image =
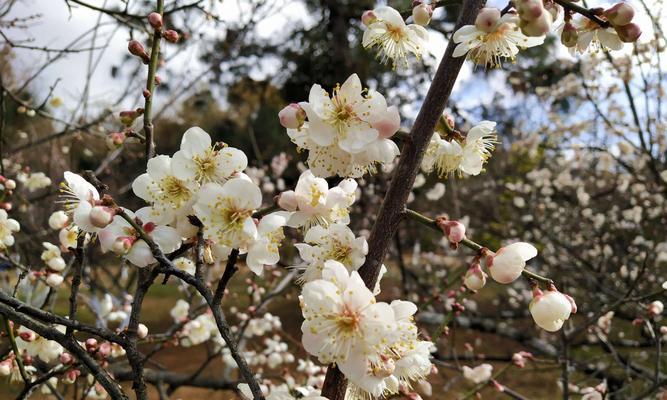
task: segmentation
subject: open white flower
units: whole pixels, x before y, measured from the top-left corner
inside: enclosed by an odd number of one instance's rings
[[[115,253],[124,257],[130,262],[138,267],[144,267],[156,261],[148,244],[141,238],[135,230],[125,219],[117,217],[105,228],[99,232],[100,245],[103,252],[111,250]],[[155,212],[149,207],[144,207],[136,212],[136,215],[128,210],[124,211],[132,218],[138,218],[142,225],[143,229],[164,253],[170,253],[178,249],[182,241],[181,237],[175,229],[171,227],[159,224],[154,218]]]
[[[286,225],[291,213],[278,211],[264,216],[257,225],[257,239],[252,242],[248,247],[248,251],[246,259],[246,263],[251,271],[258,275],[261,274],[265,265],[274,265],[280,260],[279,247],[284,237],[283,227]]]
[[[215,242],[220,245],[232,248],[245,248],[257,235],[257,228],[252,217],[253,212],[261,205],[262,197],[260,189],[253,182],[240,178],[232,178],[222,185],[215,183],[207,183],[201,187],[197,201],[193,207],[195,214],[204,225],[204,237]]]
[[[73,221],[81,230],[92,233],[97,232],[101,229],[93,225],[90,219],[90,213],[92,209],[100,199],[99,193],[96,188],[82,177],[67,170],[64,174],[65,182],[61,183],[61,190],[62,201],[67,211],[72,213],[73,217]]]
[[[518,278],[522,273],[525,267],[527,261],[535,257],[538,253],[536,248],[531,244],[523,242],[517,242],[501,248],[493,255],[487,257],[487,264],[491,277],[497,282],[505,284],[510,283]]]
[[[183,327],[181,343],[185,347],[189,347],[198,345],[207,341],[213,337],[218,333],[215,322],[212,316],[208,314],[203,314],[186,323]]]
[[[180,149],[173,156],[172,163],[175,176],[184,181],[195,181],[201,184],[212,182],[222,183],[247,167],[247,157],[241,150],[231,147],[216,148],[216,146],[212,146],[209,134],[199,127],[192,127],[185,132],[182,138]]]
[[[398,11],[388,6],[381,6],[372,11],[376,18],[370,22],[363,36],[362,44],[366,48],[370,48],[377,47],[381,59],[384,64],[391,59],[394,69],[398,65],[408,67],[407,55],[410,53],[414,54],[417,59],[420,59],[425,50],[428,39],[428,33],[426,29],[420,25],[412,24],[406,25],[402,17]]]
[[[16,342],[19,352],[25,351],[30,357],[38,357],[43,361],[47,363],[58,358],[63,351],[63,347],[55,341],[49,340],[41,336],[35,332],[24,326],[20,326],[17,332],[18,333]],[[65,333],[65,327],[60,325],[59,325],[54,328],[62,333]]]
[[[340,222],[345,224],[349,224],[349,207],[355,202],[356,181],[348,178],[340,182],[336,187],[329,189],[328,184],[325,179],[316,177],[311,170],[306,170],[300,176],[294,191],[288,191],[281,193],[278,204],[288,211],[294,211],[287,224],[293,227],[303,227],[308,228],[314,225],[322,225],[326,226],[332,223]]]
[[[308,102],[298,103],[306,113],[308,121],[299,128],[286,130],[288,134],[297,147],[309,150],[308,165],[316,175],[324,177],[334,175],[350,177],[358,177],[367,172],[374,172],[377,164],[385,164],[391,162],[398,153],[398,148],[389,138],[400,128],[400,119],[396,107],[387,107],[385,97],[373,90],[368,90],[366,94],[357,75],[353,74],[342,85],[335,88],[331,97],[320,85],[315,84],[311,89]]]
[[[305,264],[298,268],[305,269],[301,279],[306,282],[321,278],[323,268],[328,260],[333,260],[338,262],[345,266],[348,271],[354,271],[358,269],[363,265],[368,249],[368,245],[364,237],[356,237],[350,228],[343,224],[338,223],[327,226],[329,227],[315,226],[308,230],[304,238],[304,243],[295,244]]]
[[[187,320],[190,308],[190,306],[188,302],[180,298],[176,303],[174,307],[170,310],[170,314],[175,322],[179,323]]]
[[[495,133],[495,129],[496,123],[491,121],[483,121],[468,131],[462,151],[462,157],[459,169],[463,172],[470,175],[477,175],[482,171],[484,163],[489,159],[497,141],[497,137]]]
[[[609,50],[618,50],[622,49],[624,45],[615,29],[612,27],[604,28],[595,22],[585,17],[575,18],[572,21],[577,31],[577,44],[569,50],[573,52],[585,53],[590,48],[593,53],[600,50],[606,51]]]
[[[467,58],[479,65],[489,66],[493,68],[501,67],[503,58],[514,61],[519,50],[539,45],[544,42],[545,37],[529,37],[524,35],[518,26],[519,17],[508,13],[499,18],[493,26],[486,30],[481,30],[475,25],[466,25],[457,30],[453,37],[454,42],[458,44],[453,53],[453,57],[460,57],[468,53]]]
[[[485,363],[473,368],[467,366],[463,366],[462,370],[464,378],[476,384],[479,384],[488,381],[492,376],[493,366],[489,364]]]
[[[9,218],[7,213],[4,209],[0,209],[0,248],[5,248],[13,245],[15,241],[13,234],[20,230],[20,224],[15,219]]]
[[[178,179],[172,166],[172,160],[169,156],[163,155],[158,155],[147,162],[147,172],[137,177],[132,184],[132,189],[136,195],[152,205],[152,212],[156,215],[152,218],[158,218],[165,223],[169,223],[180,214],[188,210],[194,200],[196,192],[196,185],[194,181]]]
[[[392,308],[387,303],[376,303],[373,293],[368,289],[356,271],[349,273],[345,266],[335,261],[328,261],[322,273],[323,278],[304,284],[301,300],[302,313],[305,319],[302,325],[303,345],[307,352],[317,357],[320,362],[328,364],[335,362],[346,376],[353,376],[350,372],[359,368],[357,357],[374,357],[378,352],[374,349],[383,342],[386,332],[395,330],[395,320]]]
[[[436,132],[432,136],[422,160],[421,168],[424,172],[429,173],[435,170],[440,177],[445,177],[458,170],[461,163],[463,151],[462,147],[456,140],[448,141],[444,139]]]
[[[559,330],[570,316],[570,314],[576,312],[576,307],[572,298],[555,290],[549,290],[543,293],[537,289],[529,306],[530,312],[536,324],[542,328],[550,332],[554,332]]]
[[[17,180],[23,184],[27,188],[29,192],[33,192],[40,189],[50,186],[52,182],[51,179],[42,172],[28,173],[22,172],[17,173]]]

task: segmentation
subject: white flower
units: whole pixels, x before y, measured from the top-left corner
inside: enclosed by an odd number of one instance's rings
[[[4,209],[0,209],[0,248],[5,248],[13,245],[15,241],[13,234],[20,230],[20,224],[15,219],[9,218],[7,213]]]
[[[542,294],[538,289],[535,295],[529,306],[530,312],[536,324],[542,328],[550,332],[558,331],[569,317],[571,313],[576,312],[576,307],[572,298],[555,290],[550,290]]]
[[[569,50],[573,52],[585,53],[591,46],[591,51],[595,52],[601,50],[605,51],[610,50],[619,50],[623,48],[623,44],[616,31],[613,27],[604,28],[595,22],[584,17],[573,19],[573,24],[577,30],[578,36],[576,45]]]
[[[26,327],[22,326],[19,328],[16,343],[20,353],[24,351],[31,357],[38,357],[45,362],[49,362],[58,358],[63,351],[63,347],[59,344],[57,342],[46,339]],[[64,333],[65,331],[65,327],[59,325],[55,327],[59,332]]]
[[[289,388],[285,385],[269,388],[262,385],[261,388],[266,400],[297,400],[297,398],[303,400],[327,400],[327,397],[320,396],[320,392],[308,390],[308,393],[301,393],[301,396],[297,397],[290,394]],[[237,386],[243,398],[249,400],[255,399],[248,385],[244,383],[239,383]]]
[[[479,264],[473,264],[467,271],[464,277],[463,281],[466,287],[471,290],[475,291],[479,290],[485,286],[487,274],[483,272]]]
[[[517,242],[501,248],[494,255],[487,257],[487,266],[490,272],[491,277],[497,282],[505,284],[509,283],[517,279],[522,273],[525,267],[527,261],[537,256],[537,249],[531,244],[523,242]]]
[[[184,257],[180,257],[172,261],[174,265],[177,269],[178,269],[190,274],[193,275],[195,274],[196,267],[194,262],[188,258]]]
[[[445,177],[458,170],[461,163],[463,150],[461,146],[456,140],[448,141],[444,139],[436,132],[432,136],[422,160],[421,168],[424,172],[429,173],[435,170],[440,177]]]
[[[180,214],[188,211],[194,200],[196,189],[196,185],[194,181],[184,180],[178,178],[172,166],[172,159],[165,155],[158,155],[147,162],[147,172],[137,177],[132,184],[132,188],[135,194],[153,206],[153,212],[157,215],[153,218],[161,217],[165,223],[169,223]]]
[[[360,268],[364,263],[366,254],[368,253],[368,245],[364,237],[356,237],[350,228],[343,224],[332,224],[327,227],[315,226],[308,230],[304,238],[304,243],[299,243],[295,245],[299,251],[300,256],[303,260],[305,265],[298,268],[306,268],[301,279],[306,282],[321,278],[323,269],[327,260],[333,260],[342,264],[349,271],[354,271]]]
[[[204,238],[214,241],[218,244],[232,248],[239,248],[246,247],[257,235],[257,228],[252,217],[253,212],[261,205],[262,198],[261,191],[253,182],[240,178],[233,178],[222,185],[215,183],[209,183],[202,186],[199,193],[199,198],[193,207],[195,214],[204,225]]]
[[[102,251],[105,252],[110,250],[119,255],[123,256],[130,262],[138,267],[144,267],[156,261],[149,246],[138,234],[135,230],[125,219],[117,217],[105,228],[99,232],[99,238]],[[138,218],[142,225],[142,228],[164,253],[171,253],[179,248],[182,240],[180,236],[176,230],[168,226],[158,224],[154,218],[154,213],[151,207],[145,207],[137,211],[136,215],[129,210],[125,210],[129,217],[134,219]]]
[[[458,44],[453,53],[453,57],[460,57],[468,53],[467,58],[480,65],[487,65],[493,67],[500,67],[503,59],[514,61],[519,50],[539,45],[544,42],[545,37],[527,37],[518,28],[519,17],[508,13],[502,16],[488,32],[480,29],[474,25],[466,25],[457,30],[453,37],[454,42]]]
[[[201,184],[211,182],[224,182],[235,174],[243,171],[247,166],[247,157],[241,150],[231,147],[223,147],[218,149],[211,145],[211,139],[208,133],[198,127],[192,127],[186,131],[182,137],[180,149],[173,155],[172,164],[174,175],[184,181],[195,181]]]
[[[100,199],[99,193],[95,187],[80,176],[71,172],[67,171],[64,174],[65,182],[61,183],[61,193],[66,210],[73,214],[73,221],[82,231],[94,233],[101,229],[94,226],[90,220],[90,213],[92,209]]]
[[[258,275],[262,273],[264,265],[274,265],[280,260],[279,247],[284,237],[283,227],[286,225],[291,213],[278,211],[264,216],[257,225],[257,231],[258,237],[248,247],[248,253],[246,259],[246,263],[251,271]]]
[[[356,181],[348,178],[340,182],[337,186],[330,189],[325,179],[316,177],[311,170],[306,170],[300,176],[294,191],[287,191],[280,194],[278,205],[289,211],[294,211],[287,224],[293,227],[303,227],[307,229],[314,225],[327,225],[338,222],[349,224],[349,207],[355,202]]]
[[[175,305],[170,311],[170,314],[176,323],[181,322],[187,320],[189,312],[190,307],[188,302],[180,298]]]
[[[17,176],[17,180],[25,185],[29,192],[33,192],[40,189],[47,187],[51,185],[51,179],[42,172],[28,173],[20,172]]]
[[[58,272],[62,271],[67,266],[61,255],[61,250],[56,246],[48,242],[43,242],[43,247],[46,249],[42,252],[41,257],[42,261],[44,261],[51,270]]]
[[[492,377],[493,366],[485,363],[473,368],[467,366],[463,366],[462,370],[464,378],[476,384],[479,384],[488,381]]]
[[[303,287],[301,306],[305,320],[302,325],[303,345],[307,352],[317,357],[320,362],[328,364],[335,362],[346,376],[352,376],[348,372],[359,368],[356,362],[358,357],[373,357],[376,353],[374,347],[380,345],[386,333],[395,329],[395,320],[392,308],[387,303],[376,303],[373,294],[366,286],[356,271],[349,273],[345,266],[335,261],[328,261],[322,273],[323,279],[308,282]]]
[[[461,162],[458,168],[463,172],[470,175],[477,175],[482,171],[483,165],[491,155],[491,151],[494,149],[497,137],[495,133],[495,127],[496,123],[491,121],[482,121],[471,129],[467,134],[463,148]]]
[[[308,102],[299,103],[306,113],[308,120],[300,129],[287,129],[288,134],[297,147],[309,150],[308,165],[316,175],[323,177],[337,175],[348,177],[359,177],[368,172],[374,172],[377,164],[388,164],[400,153],[395,143],[387,138],[395,133],[400,125],[400,119],[397,108],[387,107],[385,97],[373,90],[368,90],[366,96],[357,75],[353,74],[342,85],[335,88],[331,97],[320,85],[314,84],[310,91]]]
[[[203,314],[185,324],[183,328],[183,333],[182,344],[186,347],[194,346],[205,342],[212,338],[218,330],[212,316],[208,314]]]
[[[69,221],[69,217],[67,215],[64,211],[57,211],[52,213],[48,221],[49,227],[52,229],[57,230],[61,229],[65,227]]]
[[[407,57],[408,52],[414,54],[417,59],[420,59],[425,50],[425,46],[428,40],[428,33],[424,27],[414,24],[406,25],[403,19],[398,11],[388,6],[382,6],[373,10],[376,18],[368,27],[364,33],[362,43],[365,48],[370,48],[377,47],[381,59],[384,64],[391,59],[394,69],[398,65],[407,67],[408,64]]]
[[[60,230],[59,234],[59,238],[60,244],[63,249],[73,248],[77,248],[77,240],[79,233],[79,229],[76,225],[72,224]]]

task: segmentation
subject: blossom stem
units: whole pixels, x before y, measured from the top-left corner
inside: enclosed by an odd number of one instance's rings
[[[584,16],[592,21],[596,23],[603,28],[608,28],[611,26],[609,22],[603,20],[592,11],[567,0],[554,0],[557,4],[561,5],[564,9],[578,13]]]
[[[162,37],[162,33],[161,29],[155,29],[153,36],[146,86],[147,95],[145,101],[143,119],[143,123],[145,139],[145,150],[146,158],[149,159],[155,156],[154,128],[152,120],[152,115],[153,101],[155,86],[155,79],[159,61],[160,45]],[[164,0],[157,0],[156,12],[162,15],[164,11]]]
[[[410,219],[439,232],[442,232],[434,220],[423,215],[411,209],[405,209],[405,215]],[[522,275],[527,278],[548,285],[553,283],[552,279],[539,275],[524,268]],[[465,237],[460,243],[460,244],[469,248],[480,254],[485,247]]]
[[[15,357],[19,370],[21,376],[25,384],[28,385],[30,381],[25,370],[23,362],[19,353],[15,338],[14,333],[8,318],[5,316],[3,319],[5,329],[7,333],[7,336],[9,339],[12,350],[14,353]]]

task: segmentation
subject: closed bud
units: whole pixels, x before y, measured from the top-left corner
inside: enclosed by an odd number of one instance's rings
[[[93,352],[97,350],[98,343],[96,339],[92,338],[88,338],[85,342],[85,346],[87,351],[92,353]]]
[[[147,64],[149,63],[150,59],[143,46],[139,41],[133,39],[129,41],[128,46],[128,50],[131,54],[140,58],[141,58],[144,63]]]
[[[647,308],[648,314],[652,317],[658,316],[662,314],[664,310],[664,306],[662,302],[660,301],[653,301],[653,302],[649,304]]]
[[[148,19],[149,23],[154,29],[158,30],[162,28],[163,24],[163,20],[162,15],[156,12],[153,12],[148,15]]]
[[[641,35],[641,28],[637,24],[633,23],[629,23],[629,24],[621,26],[616,26],[615,29],[619,37],[623,42],[628,43],[636,42]]]
[[[550,31],[553,20],[551,14],[545,11],[540,17],[534,20],[524,24],[524,23],[521,24],[521,28],[522,32],[527,36],[535,37],[539,37],[544,35]]]
[[[533,21],[541,17],[545,12],[542,2],[539,0],[529,0],[521,3],[518,10],[520,18],[525,21]]]
[[[49,227],[55,230],[59,230],[63,228],[68,224],[69,218],[64,211],[57,211],[52,213],[48,220]]]
[[[125,133],[123,132],[115,132],[107,135],[105,139],[108,148],[112,150],[116,149],[122,146],[124,142],[127,137]]]
[[[104,228],[110,224],[113,219],[115,213],[111,208],[103,206],[96,206],[91,209],[89,216],[90,221],[93,226],[100,228]]]
[[[4,185],[5,189],[10,190],[14,190],[16,187],[16,183],[15,181],[11,179],[7,179],[4,183]]]
[[[294,191],[290,190],[291,191],[286,191],[281,193],[278,197],[277,204],[283,209],[287,211],[296,211],[298,205],[297,201],[297,197]]]
[[[137,337],[141,339],[145,339],[148,335],[148,329],[146,325],[140,323],[137,328]]]
[[[171,43],[177,43],[180,39],[180,37],[178,33],[174,30],[168,30],[162,33],[162,35],[164,39]]]
[[[536,324],[540,327],[550,332],[558,331],[563,325],[573,311],[572,302],[564,295],[556,290],[549,290],[543,293],[538,289],[534,291],[534,297],[529,306],[530,312]]]
[[[412,11],[412,15],[414,23],[418,25],[424,26],[428,25],[431,19],[433,11],[430,5],[421,4],[414,7]]]
[[[306,114],[304,110],[296,103],[292,103],[282,109],[278,114],[280,123],[282,126],[288,129],[299,129],[304,123],[306,118]]]
[[[476,18],[475,23],[476,28],[482,31],[489,33],[493,31],[497,22],[501,18],[500,10],[496,8],[482,8],[478,14]]]
[[[565,46],[569,48],[576,46],[578,41],[578,32],[574,25],[569,22],[566,22],[563,28],[561,36],[561,43]]]
[[[104,342],[100,344],[97,355],[98,354],[100,357],[104,358],[108,357],[111,353],[111,346],[109,342]]]
[[[58,272],[59,272],[65,269],[66,265],[65,261],[60,257],[52,257],[47,263],[48,267],[52,270]]]
[[[486,279],[487,275],[483,272],[479,263],[474,263],[467,271],[463,281],[464,285],[470,290],[476,291],[482,289],[486,283]]]
[[[47,285],[53,288],[55,288],[61,285],[64,279],[62,275],[58,274],[50,273],[52,274],[49,274],[46,280]]]
[[[114,242],[111,249],[115,254],[123,255],[127,253],[131,248],[134,242],[133,238],[127,237],[118,237]]]
[[[362,15],[361,19],[363,24],[366,26],[368,26],[373,23],[377,21],[377,16],[373,10],[366,10]]]
[[[64,352],[60,354],[60,362],[65,365],[67,365],[73,362],[73,358],[70,353]]]
[[[635,12],[633,7],[626,3],[618,3],[603,12],[607,18],[610,23],[615,26],[623,26],[629,24],[632,20],[634,16]]]
[[[1,362],[0,363],[0,376],[4,376],[2,377],[8,376],[11,374],[13,361],[12,359],[8,359]]]
[[[66,384],[70,384],[74,383],[81,373],[78,369],[72,369],[66,373],[62,381]]]
[[[527,261],[537,256],[537,249],[531,244],[523,242],[517,242],[501,248],[494,254],[486,250],[486,261],[491,277],[496,281],[503,284],[507,284],[517,279],[522,273],[525,267]]]

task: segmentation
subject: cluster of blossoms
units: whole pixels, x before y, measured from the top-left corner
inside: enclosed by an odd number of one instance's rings
[[[309,282],[304,285],[301,297],[301,306],[305,320],[302,325],[303,341],[304,348],[321,362],[328,364],[335,363],[353,385],[348,390],[354,393],[367,393],[372,396],[391,395],[408,390],[413,382],[422,380],[431,373],[433,367],[430,360],[431,342],[420,340],[417,328],[412,318],[418,308],[411,302],[396,300],[391,303],[377,302],[374,293],[368,289],[356,271],[349,272],[345,266],[335,260],[327,260],[324,265],[321,278]]]
[[[388,107],[384,96],[376,91],[363,88],[358,76],[354,73],[341,85],[336,87],[331,95],[318,84],[313,85],[310,91],[308,101],[290,105],[281,111],[279,119],[298,148],[308,150],[308,165],[316,176],[325,177],[336,175],[343,177],[359,177],[368,172],[374,172],[378,164],[383,165],[391,163],[400,152],[397,146],[390,138],[400,129],[400,117],[396,106]]]
[[[593,49],[614,50],[619,50],[623,48],[623,43],[635,43],[641,35],[641,30],[639,26],[632,22],[635,12],[631,5],[624,3],[618,3],[606,10],[595,9],[596,16],[604,25],[584,17],[573,18],[570,14],[566,14],[564,23],[560,29],[561,43],[573,52],[583,53],[591,45]]]

